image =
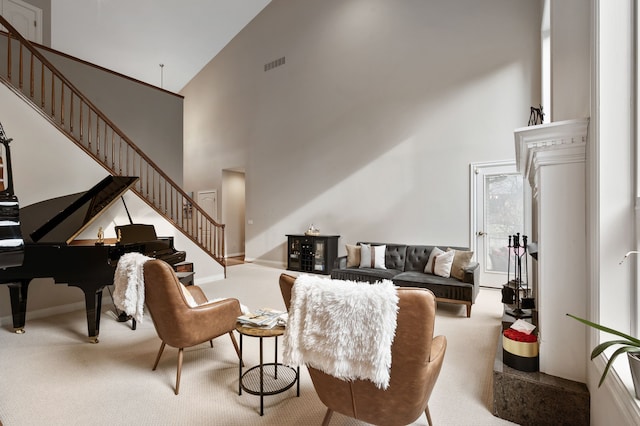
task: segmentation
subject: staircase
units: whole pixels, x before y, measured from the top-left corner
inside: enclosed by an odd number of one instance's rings
[[[0,23],[7,31],[0,31],[0,52],[4,57],[0,59],[0,80],[41,114],[72,141],[114,176],[138,176],[139,180],[131,189],[154,210],[166,219],[222,266],[226,277],[226,263],[224,257],[224,225],[218,223],[212,218],[127,137],[122,131],[51,64],[32,44],[16,31],[4,17],[0,16]]]

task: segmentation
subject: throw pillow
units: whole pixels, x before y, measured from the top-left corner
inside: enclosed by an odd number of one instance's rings
[[[424,272],[430,274],[434,274],[433,268],[434,266],[434,260],[437,255],[444,253],[444,251],[437,247],[434,247],[431,252],[428,259]]]
[[[450,276],[451,269],[456,252],[450,251],[435,256],[434,261],[434,266],[433,268],[434,274],[446,278]]]
[[[361,244],[360,247],[361,248],[360,253],[360,268],[368,267],[366,268],[386,269],[385,263],[385,259],[386,245],[382,245],[374,246],[367,244]]]
[[[447,251],[452,251],[455,253],[453,263],[451,269],[450,275],[455,278],[459,280],[464,280],[464,270],[469,264],[474,253],[473,251],[465,251],[448,248]]]
[[[354,245],[346,244],[347,258],[347,267],[359,267],[361,260],[361,250],[360,246]]]

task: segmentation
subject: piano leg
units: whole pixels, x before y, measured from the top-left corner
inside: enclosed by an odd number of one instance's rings
[[[96,305],[97,303],[96,312],[96,344],[97,342],[97,337],[99,333],[100,327],[101,314],[102,304],[103,288],[101,288],[96,294]]]
[[[98,339],[101,313],[102,297],[103,288],[101,288],[91,295],[89,292],[85,292],[85,300],[88,329],[88,334],[90,343],[99,343]]]
[[[25,332],[24,328],[26,319],[26,312],[28,288],[30,280],[8,284],[10,292],[10,296],[13,322],[13,326],[16,333],[21,334]]]

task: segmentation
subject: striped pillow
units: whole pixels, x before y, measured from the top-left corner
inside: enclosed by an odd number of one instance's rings
[[[450,250],[446,252],[442,250],[438,247],[434,247],[431,252],[427,263],[424,272],[428,274],[441,276],[447,278],[451,276],[452,268],[456,251],[454,250]]]
[[[438,247],[434,247],[431,252],[424,270],[424,272],[430,274],[434,274],[434,263],[436,256],[440,255],[441,254],[445,252]]]
[[[433,274],[436,275],[447,278],[450,277],[451,269],[454,260],[455,252],[453,251],[448,251],[435,256],[433,264]]]
[[[386,269],[385,263],[385,259],[386,245],[380,245],[374,246],[367,244],[361,244],[360,257],[360,268],[367,268]]]

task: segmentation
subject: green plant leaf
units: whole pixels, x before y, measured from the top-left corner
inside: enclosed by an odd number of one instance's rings
[[[627,344],[628,343],[640,347],[640,339],[635,338],[629,335],[624,333],[610,328],[578,317],[568,313],[566,315],[575,319],[578,321],[583,323],[589,326],[608,333],[613,334],[628,340]]]
[[[623,338],[625,340],[612,340],[601,343],[595,347],[591,353],[591,360],[592,360],[604,352],[608,348],[617,345],[622,345],[618,349],[613,352],[606,365],[597,387],[600,387],[604,381],[611,367],[618,356],[624,353],[629,353],[640,352],[640,340],[629,335],[602,325],[583,319],[567,313],[566,315],[575,319],[584,324],[597,329]]]
[[[600,380],[598,386],[599,387],[601,386],[605,379],[605,378],[609,371],[615,359],[621,354],[630,352],[637,351],[637,348],[631,347],[625,346],[627,347],[622,347],[615,351],[612,355],[607,363]]]
[[[613,340],[611,341],[603,342],[595,347],[592,352],[590,359],[592,360],[605,351],[609,347],[617,345],[630,346],[632,351],[640,351],[640,346],[634,343],[627,340]]]

